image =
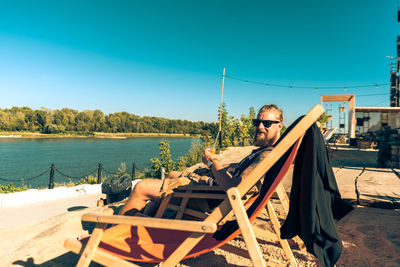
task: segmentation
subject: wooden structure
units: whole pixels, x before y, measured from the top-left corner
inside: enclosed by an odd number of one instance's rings
[[[128,261],[163,262],[162,266],[176,266],[183,258],[195,257],[207,252],[224,244],[241,233],[245,241],[250,256],[254,266],[267,266],[258,245],[251,223],[266,206],[274,226],[275,232],[283,247],[291,265],[297,266],[286,240],[281,240],[279,230],[280,226],[269,200],[273,193],[277,192],[283,202],[288,202],[287,198],[282,194],[282,190],[279,186],[286,172],[293,161],[302,137],[308,128],[319,118],[323,111],[322,106],[316,105],[311,111],[298,122],[276,146],[237,187],[230,188],[219,205],[202,221],[194,221],[174,219],[148,218],[144,217],[94,214],[86,214],[81,219],[85,221],[96,222],[96,227],[89,239],[86,239],[86,246],[76,239],[67,239],[64,244],[66,248],[82,255],[77,266],[89,266],[91,259],[107,266],[138,266]],[[242,199],[264,176],[270,170],[275,170],[276,164],[285,154],[284,166],[278,169],[278,176],[273,179],[266,179],[268,187],[263,188],[265,192],[256,199],[254,203],[259,203],[252,214],[248,217]],[[217,231],[219,223],[223,221],[233,213],[240,228],[222,241],[215,240],[211,234]],[[154,241],[161,238],[164,243],[168,241],[169,247]],[[117,225],[105,230],[106,224],[110,223]],[[141,248],[144,252],[140,256],[135,248]],[[189,192],[190,196],[195,197],[194,193]],[[147,242],[151,242],[151,246],[147,246]]]
[[[341,95],[321,95],[321,104],[323,107],[323,103],[332,102],[348,102],[348,126],[349,124],[348,131],[348,138],[350,139],[354,139],[355,137],[355,127],[356,123],[355,114],[355,95],[353,94],[343,94]]]

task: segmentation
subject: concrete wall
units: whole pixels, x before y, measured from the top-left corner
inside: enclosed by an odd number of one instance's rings
[[[87,184],[70,187],[56,187],[53,189],[30,189],[25,191],[5,194],[0,194],[0,208],[5,207],[17,206],[27,204],[42,202],[59,199],[69,198],[82,196],[92,194],[101,194],[101,184],[95,184],[91,185]],[[133,186],[140,180],[136,180],[132,182],[132,186]]]
[[[86,184],[70,187],[56,187],[53,189],[30,189],[25,191],[5,194],[0,194],[0,208],[5,207],[17,206],[25,204],[29,204],[46,201],[67,198],[73,197],[77,197],[90,194],[101,193],[101,184],[96,184],[90,185]]]

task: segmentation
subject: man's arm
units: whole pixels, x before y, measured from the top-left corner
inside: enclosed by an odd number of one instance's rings
[[[240,183],[240,179],[237,178],[239,177],[232,177],[232,176],[220,162],[215,158],[211,160],[212,164],[210,168],[212,172],[213,176],[219,185],[223,187],[225,191],[231,187],[235,186]]]
[[[230,188],[238,185],[242,180],[246,178],[249,174],[257,165],[257,164],[267,156],[269,152],[268,150],[261,153],[256,157],[254,159],[252,163],[242,172],[240,176],[236,177],[232,176],[227,170],[226,166],[223,166],[218,160],[216,155],[211,153],[206,150],[203,155],[203,162],[206,164],[210,160],[212,161],[211,170],[216,181],[221,186],[226,190]]]
[[[216,155],[207,150],[205,150],[203,154],[202,160],[205,165],[206,163],[206,166],[209,161],[213,162],[210,168],[214,178],[217,181],[218,185],[222,186],[225,189],[227,189],[234,186],[238,184],[237,179],[233,178],[227,170],[226,166],[222,165],[217,159]]]
[[[256,167],[263,159],[267,157],[267,156],[270,152],[270,150],[265,150],[256,156],[249,166],[240,174],[241,180],[246,178]]]
[[[266,150],[261,153],[255,157],[251,164],[237,177],[232,177],[229,172],[228,173],[215,157],[211,158],[213,163],[211,167],[211,170],[213,174],[219,185],[223,187],[226,190],[230,188],[231,187],[236,186],[251,173],[262,160],[268,155],[270,151]]]

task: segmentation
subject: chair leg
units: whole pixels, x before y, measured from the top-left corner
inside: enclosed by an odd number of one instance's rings
[[[283,207],[284,212],[287,214],[288,214],[289,208],[289,199],[285,189],[281,182],[277,187],[276,191],[279,199]]]
[[[283,209],[286,214],[287,215],[289,211],[289,198],[284,187],[282,183],[280,183],[277,188],[276,191],[278,195],[278,197],[282,205]],[[301,251],[305,252],[306,250],[306,248],[303,242],[298,235],[293,238],[293,241],[297,244]]]
[[[159,208],[155,216],[153,217],[157,218],[161,218],[163,215],[172,196],[171,194],[163,198]]]
[[[246,243],[247,248],[253,263],[255,267],[262,266],[266,266],[261,252],[257,242],[252,228],[243,205],[238,189],[234,187],[227,190],[227,195],[235,214],[237,221],[242,233],[242,235]]]
[[[126,261],[116,256],[104,251],[100,250],[96,250],[95,254],[93,256],[93,261],[97,261],[96,262],[108,267],[139,267],[139,265],[137,265],[131,262]],[[79,241],[75,239],[69,238],[71,239],[67,239],[64,243],[64,247],[73,252],[77,254],[79,254],[82,250],[82,243]]]
[[[281,239],[280,236],[280,224],[278,218],[270,201],[268,201],[266,208],[273,226],[274,230],[279,241],[284,251],[284,253],[288,261],[291,266],[297,266],[297,264],[295,258],[289,245],[287,240],[285,239]]]
[[[175,219],[181,219],[183,217],[184,213],[184,211],[188,203],[189,199],[189,197],[184,197],[186,198],[182,198],[181,203],[179,207],[179,211],[178,209]],[[191,193],[193,191],[191,190],[187,190],[187,193]]]
[[[88,267],[94,255],[103,235],[104,231],[108,224],[101,223],[97,223],[86,245],[76,266],[81,267]],[[108,215],[112,215],[113,213],[113,209],[109,208],[105,210],[104,209],[103,214]]]

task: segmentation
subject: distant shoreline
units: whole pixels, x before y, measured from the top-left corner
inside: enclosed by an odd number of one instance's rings
[[[20,132],[14,131],[12,132],[0,131],[0,138],[94,138],[117,139],[123,139],[141,137],[160,137],[193,138],[197,137],[192,135],[186,134],[180,134],[158,133],[112,133],[94,132],[86,135],[84,134],[73,133],[59,134],[47,134],[36,132]]]

